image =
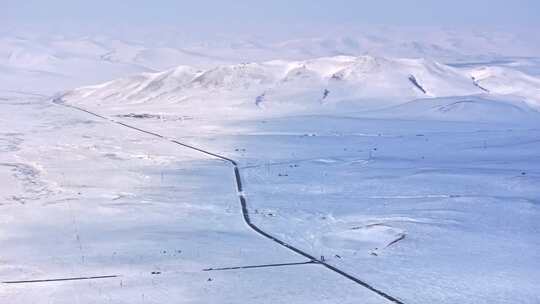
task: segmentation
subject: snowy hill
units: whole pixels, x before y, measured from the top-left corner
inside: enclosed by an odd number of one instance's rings
[[[474,69],[470,73],[472,78],[478,86],[485,90],[485,91],[505,96],[520,96],[531,106],[540,109],[540,78],[534,77],[513,69],[502,67],[483,67]]]
[[[503,33],[488,31],[453,31],[435,28],[413,29],[383,27],[341,30],[337,29],[300,34],[285,34],[275,38],[247,37],[188,37],[183,31],[160,29],[130,29],[126,32],[94,33],[74,33],[59,35],[55,32],[49,34],[43,29],[7,31],[0,35],[0,90],[21,90],[50,94],[58,91],[104,81],[137,73],[163,71],[183,64],[203,69],[246,62],[264,62],[277,59],[297,61],[320,57],[332,57],[343,55],[356,57],[368,54],[384,57],[426,58],[444,63],[499,62],[503,59],[512,63],[521,62],[524,69],[538,69],[536,61],[524,63],[522,58],[532,58],[540,52],[540,43],[535,36],[518,33]]]
[[[101,85],[80,88],[66,93],[63,97],[65,101],[84,104],[93,103],[114,105],[131,104],[151,104],[155,106],[166,104],[190,104],[227,107],[237,105],[246,108],[278,108],[282,105],[304,108],[346,101],[357,103],[364,101],[379,101],[383,104],[395,104],[419,98],[472,95],[484,92],[462,71],[430,60],[420,59],[396,59],[367,56],[354,57],[346,56],[337,56],[301,61],[279,61],[219,66],[205,70],[201,70],[184,66],[161,73],[146,73],[109,82]]]

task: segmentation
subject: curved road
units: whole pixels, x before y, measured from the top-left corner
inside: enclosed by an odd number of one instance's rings
[[[232,165],[234,172],[238,195],[241,206],[242,213],[244,221],[246,225],[258,234],[278,244],[293,252],[306,258],[311,262],[321,265],[329,270],[334,272],[346,278],[394,303],[400,304],[404,304],[404,302],[376,288],[362,280],[352,275],[313,256],[308,253],[281,240],[264,231],[252,222],[250,217],[246,199],[243,192],[243,187],[242,180],[238,164],[235,160],[200,148],[183,143],[171,138],[149,131],[112,119],[82,108],[64,103],[61,98],[53,99],[53,103],[62,106],[83,112],[118,125],[146,134],[166,140],[173,143],[199,152],[227,162]]]

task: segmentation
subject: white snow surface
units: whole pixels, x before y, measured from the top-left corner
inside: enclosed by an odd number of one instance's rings
[[[405,37],[403,31],[389,30],[369,34],[295,39],[267,42],[253,40],[188,43],[156,37],[153,42],[106,37],[56,37],[7,36],[0,39],[0,198],[0,303],[390,303],[387,299],[317,264],[203,272],[207,268],[305,262],[305,258],[253,232],[243,220],[232,168],[224,161],[60,104],[74,105],[112,119],[232,158],[238,163],[251,220],[264,231],[354,276],[405,303],[539,303],[540,261],[540,112],[538,48],[535,43],[514,35],[417,31]],[[10,284],[4,282],[112,275],[117,277],[92,280]]]

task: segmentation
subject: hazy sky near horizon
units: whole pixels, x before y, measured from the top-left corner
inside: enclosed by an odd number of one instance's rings
[[[264,1],[246,0],[199,0],[195,1],[173,0],[86,0],[0,0],[0,24],[16,26],[69,24],[87,26],[170,26],[213,31],[218,30],[247,31],[259,28],[276,28],[322,26],[336,25],[342,26],[383,25],[416,26],[439,26],[462,27],[476,26],[499,27],[540,27],[540,0],[448,0],[444,1],[438,0],[369,0],[268,0]]]

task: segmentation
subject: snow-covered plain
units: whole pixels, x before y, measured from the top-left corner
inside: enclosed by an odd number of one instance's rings
[[[117,278],[90,281],[23,284],[1,284],[0,303],[236,303],[240,302],[311,303],[315,301],[353,303],[360,298],[370,303],[385,303],[379,297],[313,265],[243,271],[203,272],[207,268],[297,262],[305,262],[301,258],[259,237],[247,229],[241,219],[230,168],[224,163],[108,123],[45,101],[23,97],[2,101],[1,127],[12,132],[2,134],[5,150],[1,155],[3,186],[0,219],[2,248],[0,270],[2,281],[118,275]]]
[[[301,55],[305,40],[276,43],[284,50],[281,57],[253,51],[254,44],[235,45],[240,50],[250,49],[257,63],[237,63],[224,48],[209,47],[197,53],[214,54],[204,65],[193,60],[164,57],[183,66],[171,68],[164,59],[159,65],[140,64],[142,74],[102,72],[98,77],[123,78],[55,94],[56,102],[72,105],[235,159],[239,164],[251,220],[263,230],[355,276],[405,303],[538,303],[540,275],[540,111],[540,86],[535,59],[497,60],[514,55],[532,56],[534,47],[503,51],[496,42],[482,41],[486,54],[472,54],[476,48],[457,47],[442,54],[441,47],[417,47],[430,55],[408,54],[409,47],[367,56],[350,51],[354,43],[321,42],[325,52],[308,44],[311,53]],[[375,293],[316,264],[206,272],[205,268],[304,262],[304,258],[253,232],[243,221],[232,170],[226,162],[52,102],[48,88],[23,91],[31,84],[15,79],[16,89],[6,88],[0,96],[1,107],[0,162],[1,194],[0,211],[0,279],[8,281],[97,276],[119,276],[95,280],[1,285],[0,303],[391,303]],[[132,69],[134,57],[112,53],[106,58],[114,58]],[[348,56],[325,51],[348,45]],[[68,89],[73,83],[61,82],[54,87]],[[93,51],[88,45],[79,51]],[[75,49],[72,44],[59,49]],[[72,81],[89,84],[81,78]]]

